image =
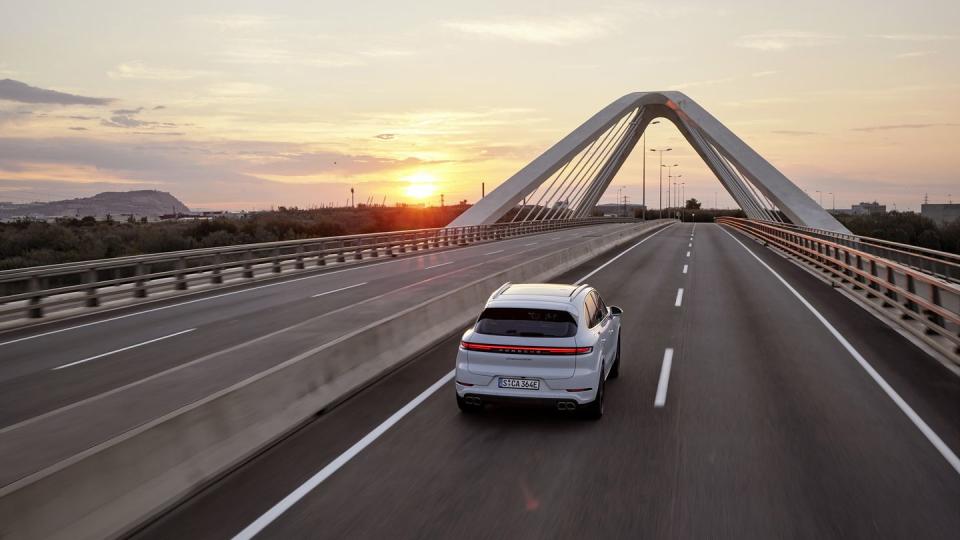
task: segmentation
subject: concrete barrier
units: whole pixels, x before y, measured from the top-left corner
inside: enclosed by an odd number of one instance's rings
[[[673,223],[665,219],[586,239],[573,246],[516,265],[429,300],[302,353],[241,382],[145,424],[0,490],[0,538],[99,538],[119,536],[166,509],[201,486],[245,460],[322,409],[352,393],[470,322],[493,290],[506,281],[523,282],[548,280],[643,234]]]

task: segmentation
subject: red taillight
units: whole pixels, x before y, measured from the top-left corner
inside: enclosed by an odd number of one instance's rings
[[[461,341],[461,348],[471,351],[512,354],[551,355],[577,355],[592,353],[592,347],[556,347],[534,346],[522,346],[491,344],[483,344]]]

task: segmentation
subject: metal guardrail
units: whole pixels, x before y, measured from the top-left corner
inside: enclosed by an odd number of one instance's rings
[[[638,220],[626,218],[584,218],[574,219],[400,231],[207,248],[25,268],[0,272],[0,317],[22,313],[32,318],[41,318],[49,308],[98,307],[106,299],[117,297],[147,298],[158,289],[184,291],[197,282],[223,286],[231,278],[253,279],[258,271],[279,274],[288,266],[301,271],[309,265],[322,267],[331,262],[345,263],[348,259],[358,261],[366,257],[393,256],[398,253],[434,249],[596,224],[634,222]]]
[[[804,232],[811,235],[826,239],[831,239],[840,244],[882,257],[893,260],[936,276],[942,277],[960,284],[960,255],[876,238],[846,234],[790,224],[785,224],[759,220],[758,221],[768,225],[784,227]]]
[[[721,217],[717,222],[747,233],[830,275],[835,285],[848,290],[881,310],[895,310],[900,317],[891,317],[904,328],[960,365],[960,286],[893,260],[788,227],[743,219]]]

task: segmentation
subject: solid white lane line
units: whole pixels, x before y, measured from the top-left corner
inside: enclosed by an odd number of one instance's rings
[[[425,269],[423,270],[430,269],[445,266],[451,264],[452,264],[456,261],[448,261],[448,262],[437,264],[423,268]]]
[[[688,272],[688,265],[685,264],[683,267],[683,271],[682,272],[683,274],[687,274]]]
[[[369,282],[360,283],[328,291],[312,295],[312,298],[320,297],[345,290],[365,285]]]
[[[665,405],[670,373],[672,365],[672,360],[674,352],[673,348],[667,348],[664,353],[660,375],[654,402],[654,406],[659,408]]]
[[[494,252],[485,253],[485,255],[491,255],[503,252],[504,250],[500,249],[502,250],[492,251]]]
[[[247,540],[252,538],[348,462],[410,412],[453,379],[456,370],[451,370],[403,407],[352,446],[262,515],[239,533],[234,536],[234,540]],[[573,283],[579,284],[649,239],[670,227],[669,225],[645,237],[605,263]]]
[[[184,334],[195,330],[195,328],[185,330],[181,331],[125,347],[90,357],[53,368],[51,370],[58,370],[76,365],[82,364],[87,362],[132,349]]]
[[[681,307],[684,292],[684,288],[679,288],[677,292],[676,298],[675,301],[675,307]]]
[[[327,465],[232,538],[236,540],[242,540],[251,539],[330,476],[336,472],[389,429],[398,422],[429,397],[452,380],[455,372],[451,370],[441,378],[396,412]]]
[[[244,287],[238,290],[204,297],[177,303],[144,310],[81,324],[61,329],[44,332],[6,341],[0,343],[0,347],[7,345],[91,326],[97,325],[155,312],[244,293],[297,282],[310,279],[314,279],[350,271],[361,270],[387,264],[393,264],[408,261],[414,261],[433,254],[425,254],[416,256],[346,268],[302,277],[273,282],[251,287]],[[482,246],[477,245],[460,248],[456,251],[463,254],[468,250],[476,249]],[[503,242],[510,242],[517,239],[508,239]]]
[[[822,314],[782,277],[765,262],[725,228],[720,228],[742,247],[780,282],[808,309],[855,360],[941,454],[959,475],[960,473],[960,459],[932,429],[886,381],[849,342]]]
[[[688,251],[686,253],[686,257],[689,258],[691,253],[692,252]]]

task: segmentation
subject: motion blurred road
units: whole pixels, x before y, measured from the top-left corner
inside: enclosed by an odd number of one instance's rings
[[[705,538],[956,538],[960,529],[960,465],[955,460],[960,447],[960,381],[902,336],[800,268],[742,235],[714,225],[675,224],[626,250],[618,249],[555,280],[571,283],[600,268],[586,281],[600,290],[608,304],[624,308],[621,377],[608,385],[606,416],[594,423],[551,411],[494,409],[477,416],[458,412],[451,382],[443,385],[359,452],[347,450],[452,369],[459,336],[452,337],[301,429],[136,533],[139,538],[230,538],[264,515],[264,538],[552,538],[556,537]],[[348,459],[313,490],[294,491],[340,456]],[[292,505],[283,511],[270,509],[287,496]]]

